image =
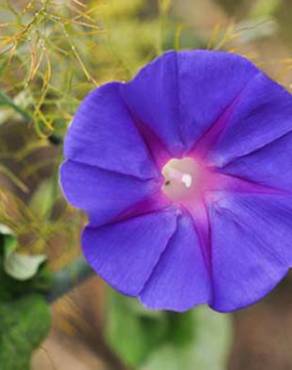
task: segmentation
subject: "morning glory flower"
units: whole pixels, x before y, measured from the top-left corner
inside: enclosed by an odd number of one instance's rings
[[[285,276],[292,262],[292,96],[247,59],[231,53],[197,50],[196,51],[168,52],[147,65],[129,83],[114,82],[103,85],[89,94],[81,104],[68,131],[65,143],[65,160],[61,169],[61,183],[68,202],[88,213],[89,223],[83,232],[82,244],[85,257],[96,272],[113,287],[124,294],[138,297],[149,308],[184,311],[196,305],[206,303],[216,311],[230,311],[252,304],[264,296]]]

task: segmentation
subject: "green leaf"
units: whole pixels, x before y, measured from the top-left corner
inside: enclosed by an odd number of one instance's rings
[[[109,344],[112,348],[121,358],[127,365],[136,366],[142,363],[152,350],[163,341],[167,332],[167,318],[161,313],[144,310],[138,302],[133,299],[122,296],[115,292],[109,291],[109,301],[107,314],[106,337]]]
[[[5,255],[4,262],[4,269],[6,273],[15,279],[23,281],[30,279],[38,272],[39,267],[47,258],[47,256],[43,254],[37,255],[27,255],[18,253],[14,251],[12,251]]]
[[[33,350],[39,346],[43,339],[47,336],[50,326],[50,312],[48,306],[43,298],[38,295],[30,295],[14,301],[6,302],[0,302],[0,362],[1,370],[30,370],[30,358]]]
[[[36,255],[28,255],[19,253],[16,251],[17,245],[17,239],[15,235],[12,230],[5,225],[1,224],[0,225],[1,240],[3,240],[4,270],[7,274],[15,279],[23,281],[30,279],[37,273],[40,265],[47,259],[46,255],[42,254]]]
[[[268,19],[260,21],[259,20],[249,19],[250,20],[246,20],[239,23],[237,28],[240,36],[240,40],[242,43],[246,43],[261,39],[273,35],[277,30],[277,26],[276,22],[272,19]]]
[[[0,224],[0,248],[2,243],[4,254],[9,253],[15,249],[17,244],[17,240],[16,236],[12,230],[7,226],[3,224]]]
[[[155,351],[142,366],[140,370],[159,370],[163,369],[172,370],[192,370],[196,369],[213,370],[225,370],[226,366],[226,360],[230,343],[231,329],[228,315],[220,314],[210,310],[209,308],[202,306],[191,311],[187,314],[193,315],[196,323],[192,328],[194,332],[192,341],[186,342],[184,346],[178,346],[171,342],[166,343]]]
[[[4,224],[0,224],[0,234],[7,235],[14,235],[13,231],[6,225]]]
[[[251,18],[261,19],[273,16],[276,12],[281,4],[281,0],[257,0],[252,8],[250,15],[250,19]]]
[[[54,198],[53,196],[54,186],[53,182],[50,180],[44,180],[39,186],[32,196],[30,203],[30,209],[40,218],[45,218],[51,210],[53,206]]]
[[[222,370],[228,344],[229,332],[228,317],[214,312],[209,309],[203,307],[183,313],[179,313],[163,311],[153,311],[145,309],[137,300],[123,296],[110,290],[107,314],[106,337],[108,342],[114,351],[118,354],[125,364],[140,368],[145,366],[145,370],[159,370],[163,369],[186,370],[202,369],[207,370]],[[192,367],[195,363],[199,367]],[[212,356],[209,355],[212,350]]]
[[[32,278],[25,280],[18,280],[6,273],[4,266],[5,264],[5,253],[4,248],[7,250],[13,251],[15,247],[13,243],[8,240],[11,240],[9,236],[0,234],[0,289],[0,301],[9,301],[23,296],[35,292],[43,294],[47,294],[50,288],[52,281],[52,276],[50,272],[44,267],[40,268],[37,274],[35,274]],[[4,243],[1,243],[1,240],[4,240]]]
[[[187,312],[183,313],[170,312],[164,313],[166,315],[168,322],[168,331],[166,341],[177,347],[182,347],[187,345],[195,339],[196,335],[196,319],[194,314],[191,310]]]

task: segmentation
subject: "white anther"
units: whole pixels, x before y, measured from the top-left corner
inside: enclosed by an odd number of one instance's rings
[[[187,188],[190,188],[192,184],[192,176],[189,174],[185,174],[181,177],[183,178],[181,179],[183,183],[184,183]]]

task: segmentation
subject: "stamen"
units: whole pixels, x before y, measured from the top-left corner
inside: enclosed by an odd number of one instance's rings
[[[188,198],[189,200],[193,199],[198,191],[199,185],[198,181],[200,176],[200,166],[194,159],[190,158],[184,158],[179,160],[175,159],[170,160],[162,169],[162,174],[164,175],[165,181],[162,189],[169,198],[174,201],[184,201]]]
[[[192,184],[192,176],[189,174],[184,174],[182,177],[182,181],[188,189],[189,188],[190,188]]]

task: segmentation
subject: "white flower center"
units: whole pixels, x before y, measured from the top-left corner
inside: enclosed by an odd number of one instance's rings
[[[174,201],[178,201],[191,200],[195,196],[198,191],[198,184],[200,176],[200,167],[198,163],[192,158],[187,157],[182,159],[172,159],[163,167],[162,172],[165,180],[162,188],[163,192],[167,195],[167,197]]]

